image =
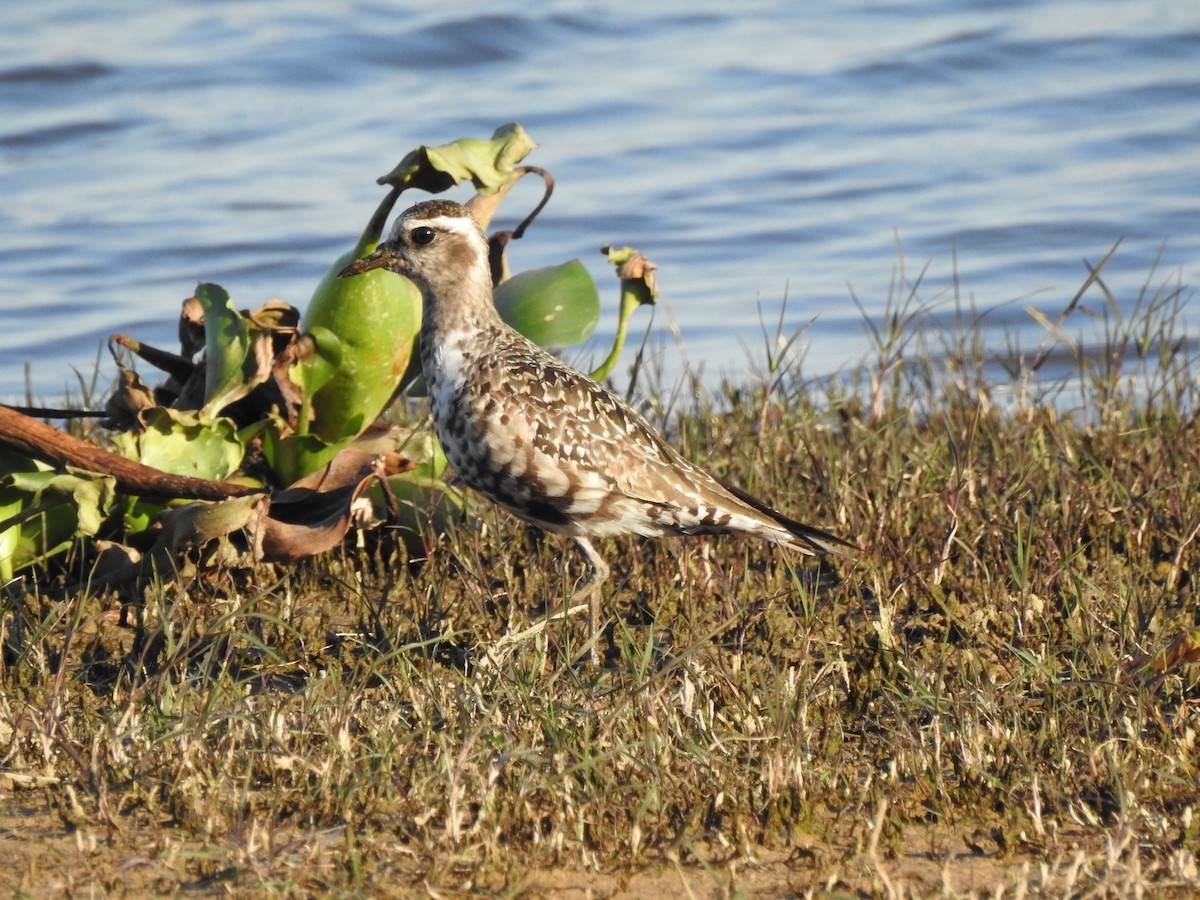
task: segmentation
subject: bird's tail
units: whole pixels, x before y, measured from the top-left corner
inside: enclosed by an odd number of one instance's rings
[[[823,530],[802,523],[778,512],[743,490],[721,479],[717,479],[726,490],[739,500],[773,521],[786,530],[802,545],[801,549],[832,554],[848,559],[856,559],[862,551],[858,546]]]

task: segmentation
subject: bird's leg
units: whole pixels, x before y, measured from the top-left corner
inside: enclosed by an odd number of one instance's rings
[[[593,665],[599,665],[597,645],[599,640],[600,606],[600,596],[602,588],[610,573],[609,567],[587,538],[575,535],[573,540],[586,559],[589,570],[588,580],[571,595],[568,606],[585,597],[589,600],[590,646],[590,655]]]
[[[610,573],[608,565],[586,538],[574,536],[573,540],[585,557],[589,569],[587,579],[567,600],[563,610],[554,613],[548,610],[544,618],[519,632],[507,634],[495,643],[495,649],[500,649],[520,642],[543,632],[547,626],[557,621],[566,621],[569,617],[582,610],[582,601],[586,598],[588,602],[590,633],[590,657],[593,664],[599,665],[598,650],[601,590]]]

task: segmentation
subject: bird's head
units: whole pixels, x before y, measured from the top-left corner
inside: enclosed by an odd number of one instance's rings
[[[347,277],[376,269],[385,269],[408,277],[427,291],[432,287],[453,286],[456,282],[480,276],[489,277],[487,240],[469,210],[461,204],[443,200],[432,200],[418,203],[408,209],[396,220],[389,238],[380,244],[375,251],[351,263],[339,273],[339,277]]]

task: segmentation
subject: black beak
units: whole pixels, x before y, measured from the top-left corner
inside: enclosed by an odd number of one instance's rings
[[[354,276],[371,270],[383,268],[398,272],[405,268],[405,262],[402,257],[394,253],[388,243],[379,245],[375,251],[350,263],[337,274],[339,278]]]

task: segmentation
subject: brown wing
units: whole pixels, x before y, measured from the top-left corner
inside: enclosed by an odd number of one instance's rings
[[[519,513],[553,530],[589,533],[704,533],[751,532],[781,543],[795,543],[805,550],[824,550],[844,556],[851,545],[833,535],[792,520],[684,459],[634,410],[608,390],[522,339],[491,359],[486,380],[491,401],[489,431],[501,429],[522,447],[505,447],[501,457],[506,463],[515,451],[518,476],[510,476],[498,494],[521,492],[520,504],[492,495]]]

